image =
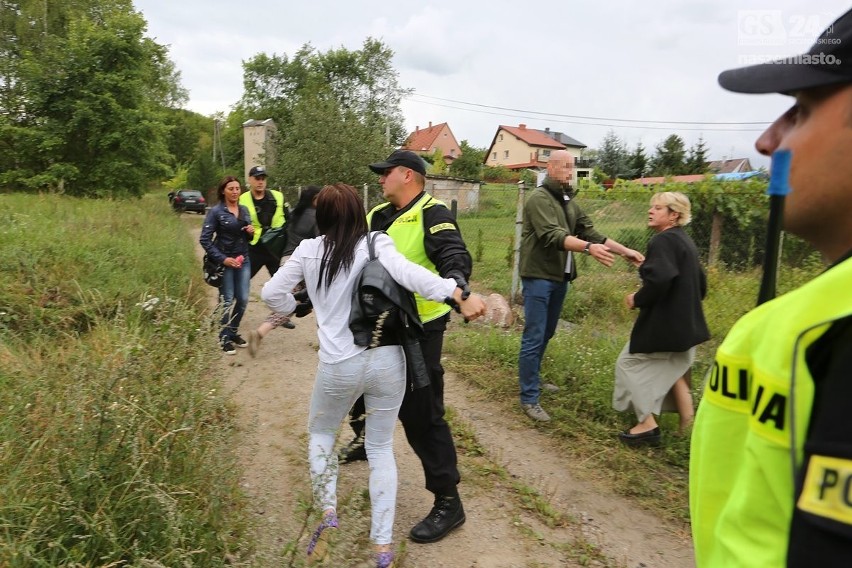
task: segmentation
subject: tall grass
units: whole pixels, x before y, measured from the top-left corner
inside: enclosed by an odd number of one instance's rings
[[[8,219],[0,229],[0,362],[0,566],[220,566],[239,558],[250,546],[233,454],[229,448],[232,414],[215,378],[206,375],[214,344],[205,315],[205,296],[191,242],[182,223],[153,196],[138,202],[80,200],[57,196],[26,196],[0,195]]]

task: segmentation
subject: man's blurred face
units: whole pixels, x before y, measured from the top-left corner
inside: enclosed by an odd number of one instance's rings
[[[550,158],[547,168],[548,176],[552,179],[563,184],[569,184],[573,178],[573,157],[566,152],[559,151],[553,153]]]

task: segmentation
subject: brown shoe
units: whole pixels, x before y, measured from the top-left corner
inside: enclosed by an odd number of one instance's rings
[[[248,348],[250,356],[253,358],[256,356],[262,338],[258,332],[253,330],[249,335]]]

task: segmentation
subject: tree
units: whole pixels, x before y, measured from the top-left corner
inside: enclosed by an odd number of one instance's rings
[[[144,37],[145,21],[128,0],[74,0],[50,5],[50,13],[46,3],[20,2],[14,29],[8,26],[6,2],[0,24],[4,32],[15,34],[0,40],[0,54],[11,58],[0,65],[0,146],[3,150],[1,185],[12,188],[46,189],[84,196],[139,196],[153,177],[163,177],[168,171],[167,127],[163,120],[164,109],[177,105],[186,98],[165,48]]]
[[[629,165],[629,156],[624,141],[614,133],[611,129],[605,136],[600,147],[597,152],[597,160],[596,165],[611,178],[620,177],[631,177]]]
[[[448,167],[444,159],[444,155],[440,148],[436,148],[431,157],[430,166],[427,170],[427,173],[438,175],[446,175],[448,171]]]
[[[274,139],[275,157],[269,170],[270,176],[282,185],[322,185],[343,181],[357,187],[364,183],[375,183],[376,176],[366,167],[368,163],[381,160],[387,155],[383,133],[368,125],[352,110],[344,110],[333,95],[320,89],[318,93],[305,93],[293,108],[292,120],[288,128],[278,129],[279,135]]]
[[[706,156],[708,152],[703,137],[699,137],[698,141],[689,149],[687,158],[685,164],[685,174],[703,174],[707,172],[707,160]]]
[[[460,144],[460,155],[450,164],[450,175],[461,178],[465,178],[478,180],[482,178],[482,169],[487,151],[487,148],[476,148],[470,145],[467,140],[462,140]]]
[[[686,168],[685,163],[685,158],[686,154],[684,142],[678,135],[672,134],[656,147],[656,153],[652,161],[653,176],[667,176],[680,175],[684,173]]]
[[[648,168],[648,159],[645,153],[645,149],[640,141],[629,158],[629,168],[632,170],[634,178],[644,176]]]
[[[213,119],[188,110],[167,108],[163,112],[163,120],[168,129],[167,139],[166,140],[168,151],[171,157],[171,165],[176,168],[181,165],[189,164],[194,159],[202,144],[209,146],[212,142],[213,124]]]
[[[244,95],[235,111],[243,118],[272,118],[278,126],[279,133],[269,174],[278,184],[289,185],[320,183],[322,178],[328,181],[375,181],[364,164],[386,157],[389,149],[402,143],[406,134],[399,102],[407,92],[398,85],[398,73],[391,64],[393,52],[379,41],[367,37],[360,50],[352,51],[341,48],[320,53],[307,43],[293,56],[260,54],[244,63]],[[236,125],[228,118],[229,131],[236,134]],[[334,152],[334,164],[329,164],[329,152]],[[317,122],[309,123],[305,117],[310,117]],[[340,169],[341,164],[347,164],[347,169]]]

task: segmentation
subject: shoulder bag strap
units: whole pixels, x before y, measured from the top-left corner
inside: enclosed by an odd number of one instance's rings
[[[385,231],[374,231],[367,234],[367,239],[369,258],[371,261],[376,259],[375,248],[374,244],[378,234]]]

